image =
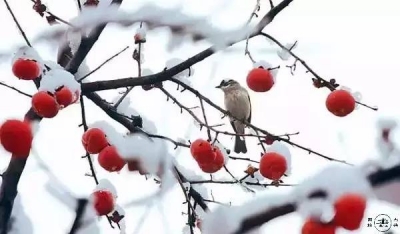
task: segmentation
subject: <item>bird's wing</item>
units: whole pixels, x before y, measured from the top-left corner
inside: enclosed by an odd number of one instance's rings
[[[236,128],[234,124],[234,120],[231,120],[230,123],[235,133],[237,133],[237,132]]]

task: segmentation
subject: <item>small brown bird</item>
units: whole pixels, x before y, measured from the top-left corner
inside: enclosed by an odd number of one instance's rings
[[[250,123],[251,119],[251,103],[249,95],[246,89],[240,85],[237,81],[230,79],[226,80],[222,80],[220,84],[215,87],[221,89],[224,93],[224,101],[226,110],[234,117],[240,120],[244,120]],[[239,153],[247,153],[247,149],[244,136],[236,136],[235,141],[234,152]],[[235,118],[230,117],[230,122],[235,133],[240,134],[245,134],[245,129],[246,125],[241,122],[234,119]]]

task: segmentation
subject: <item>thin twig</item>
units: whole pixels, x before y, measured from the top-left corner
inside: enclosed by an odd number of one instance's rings
[[[237,184],[238,182],[237,180],[227,181],[209,180],[198,180],[194,181],[190,181],[191,184]],[[268,187],[272,186],[279,187],[287,187],[296,186],[296,184],[282,184],[276,185],[271,183],[267,183],[253,182],[242,181],[241,183],[243,183],[247,185],[257,186]]]
[[[287,48],[275,38],[268,34],[262,32],[259,34],[267,38],[275,43],[280,47],[286,51],[305,67],[307,71],[308,71],[319,81],[321,85],[326,87],[330,90],[332,91],[336,90],[336,87],[330,82],[324,79],[319,75],[302,59],[295,54],[294,54],[292,50]],[[373,107],[360,102],[356,101],[356,103],[365,107],[372,110],[377,111],[378,109],[377,107]]]
[[[86,78],[97,71],[102,67],[113,59],[121,54],[129,48],[131,46],[127,46],[120,51],[115,54],[106,60],[101,64],[93,70],[88,73],[82,77],[76,80],[79,82],[81,82]]]
[[[260,4],[260,0],[256,0],[256,4],[246,24],[250,24],[253,18],[258,16],[256,12],[257,12],[261,9]],[[245,44],[245,55],[247,55],[254,64],[256,62],[249,51],[248,47],[249,47],[250,32],[247,36]]]
[[[28,97],[32,97],[32,95],[26,93],[12,86],[6,84],[2,82],[0,82],[0,85],[6,87],[15,91],[23,95]]]
[[[267,131],[255,126],[248,122],[237,118],[236,117],[231,115],[225,110],[219,106],[217,105],[208,98],[203,95],[198,91],[190,86],[179,80],[174,78],[170,78],[170,81],[180,85],[180,86],[189,91],[198,97],[200,97],[207,103],[225,115],[235,119],[236,120],[242,122],[249,127],[260,132],[273,139],[276,140],[284,142],[298,148],[308,152],[308,153],[313,154],[326,159],[330,161],[333,161],[346,164],[349,165],[353,165],[343,160],[340,160],[332,158],[317,152],[307,147],[305,147],[293,142],[288,139],[275,135],[272,134]]]
[[[79,11],[82,11],[82,8],[80,0],[76,0]]]
[[[89,165],[90,171],[90,176],[93,177],[94,180],[97,186],[99,183],[99,181],[95,171],[93,161],[91,156],[87,151],[86,153],[86,157]],[[88,129],[88,126],[86,120],[86,114],[85,110],[84,99],[82,95],[80,97],[80,101],[81,113],[82,125],[85,133]],[[113,224],[112,226],[112,221],[110,217],[107,214],[106,216],[111,227],[114,228]]]
[[[208,121],[207,119],[205,110],[203,101],[200,97],[199,99],[201,108],[204,120],[205,125],[208,126],[209,126]],[[211,131],[209,127],[205,128],[207,129],[207,133],[209,141],[211,141],[212,140]]]
[[[141,62],[142,46],[142,42],[139,42],[138,45],[138,57],[136,58],[135,59],[137,63],[138,69],[138,77],[141,77],[142,75],[142,69],[141,65],[142,61]],[[134,87],[134,86],[127,88],[126,92],[121,96],[119,100],[115,103],[114,108],[117,108],[127,96],[131,91]],[[140,23],[140,28],[144,27],[143,26],[143,22]]]
[[[25,33],[17,19],[9,5],[8,1],[6,0],[4,0],[5,6],[6,4],[7,9],[11,15],[13,19],[13,20],[17,26],[19,31],[23,37],[26,43],[29,47],[33,47],[32,46]]]

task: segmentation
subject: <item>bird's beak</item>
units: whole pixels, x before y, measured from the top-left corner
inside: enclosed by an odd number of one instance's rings
[[[221,88],[221,86],[219,85],[214,88]]]

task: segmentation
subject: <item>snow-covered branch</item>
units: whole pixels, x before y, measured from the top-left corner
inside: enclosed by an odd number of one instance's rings
[[[347,167],[335,166],[326,169],[307,180],[294,189],[292,193],[285,196],[264,196],[253,200],[240,206],[232,207],[220,207],[208,215],[205,219],[203,225],[204,233],[236,234],[245,233],[251,230],[259,227],[265,223],[298,210],[302,203],[311,201],[317,199],[322,199],[331,202],[341,195],[348,193],[358,193],[370,198],[374,198],[373,188],[374,189],[399,179],[400,175],[400,163],[385,169],[380,169],[369,174],[365,175],[364,167],[351,168]],[[226,225],[221,225],[223,221]],[[321,209],[320,206],[315,209]]]

